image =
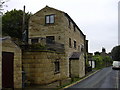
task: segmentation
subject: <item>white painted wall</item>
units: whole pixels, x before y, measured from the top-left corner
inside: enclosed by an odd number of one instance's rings
[[[95,61],[89,61],[89,65],[93,67],[91,68],[95,68]]]

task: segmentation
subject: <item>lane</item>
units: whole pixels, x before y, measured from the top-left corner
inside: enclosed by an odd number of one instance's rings
[[[116,88],[119,88],[119,71],[117,71],[116,80]]]
[[[105,68],[101,70],[92,76],[84,80],[77,84],[70,87],[68,88],[120,88],[120,84],[119,86],[120,80],[120,70],[112,70],[112,67],[108,67],[106,68]]]
[[[100,84],[100,81],[98,84],[102,85],[98,88],[118,88],[117,84],[118,86],[118,71],[112,70],[111,68],[111,72],[107,74],[103,80],[102,79]]]
[[[120,90],[120,71],[119,69],[118,78],[119,76],[118,81],[118,87]]]

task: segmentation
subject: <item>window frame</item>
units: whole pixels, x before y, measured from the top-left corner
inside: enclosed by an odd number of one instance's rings
[[[71,22],[68,18],[68,26],[71,30]]]
[[[58,40],[61,40],[61,36],[58,36]]]
[[[72,48],[72,41],[70,37],[69,40],[69,47]]]
[[[39,38],[32,38],[31,40],[31,44],[34,44],[39,43]]]
[[[82,46],[78,45],[78,51],[81,51],[81,47]]]
[[[75,43],[77,43],[75,39],[74,41],[74,48],[76,49],[77,48],[77,44]]]
[[[60,62],[59,61],[56,61],[54,62],[55,68],[54,70],[55,74],[60,73]]]
[[[85,45],[81,44],[81,52],[85,51],[84,50],[84,46]]]
[[[51,14],[49,15],[45,15],[45,24],[54,24],[55,22],[55,14]],[[49,21],[47,23],[47,17]],[[51,22],[52,20],[53,19],[53,22]],[[50,18],[52,17],[53,15],[53,18]]]
[[[76,31],[76,27],[73,23],[73,27],[75,33]]]
[[[49,44],[55,44],[55,36],[46,36],[46,43]]]

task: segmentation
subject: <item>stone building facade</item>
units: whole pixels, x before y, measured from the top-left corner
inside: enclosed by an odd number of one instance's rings
[[[69,56],[70,56],[72,52],[81,52],[81,48],[84,47],[85,42],[86,44],[85,35],[83,33],[76,24],[67,13],[63,12],[64,11],[57,10],[53,8],[46,6],[46,7],[42,9],[36,13],[32,16],[31,17],[29,23],[29,34],[28,36],[30,45],[32,43],[41,43],[42,39],[46,38],[46,43],[51,43],[55,41],[55,42],[60,43],[64,45],[65,51],[68,55]]]
[[[4,38],[0,38],[0,45],[1,45],[0,47],[2,47],[1,51],[0,64],[0,69],[1,67],[0,72],[0,87],[3,88],[22,88],[22,66],[21,53],[21,49],[12,41],[10,37],[2,37]]]
[[[28,38],[29,44],[33,44],[38,43],[47,46],[52,46],[50,47],[54,49],[60,47],[61,47],[63,52],[64,52],[65,58],[66,61],[64,62],[66,66],[66,68],[64,68],[66,72],[65,72],[67,77],[70,77],[71,72],[70,65],[70,57],[77,52],[79,57],[77,59],[79,63],[78,68],[81,67],[83,68],[78,70],[80,71],[75,74],[79,77],[83,77],[85,74],[85,48],[84,48],[86,44],[86,37],[80,29],[67,13],[64,12],[47,6],[46,7],[42,9],[30,17],[29,24]],[[77,66],[73,65],[73,68]],[[76,69],[77,68],[73,69],[72,70],[72,71]]]

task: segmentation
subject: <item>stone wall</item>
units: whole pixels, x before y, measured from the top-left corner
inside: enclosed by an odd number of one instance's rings
[[[13,63],[14,67],[14,77],[13,75],[14,79],[14,88],[22,88],[22,65],[21,54],[21,50],[16,44],[12,42],[10,38],[6,38],[8,39],[2,41],[2,51],[5,52],[10,52],[14,53],[14,65]]]
[[[85,65],[85,64],[83,60],[83,56],[81,55],[79,59],[72,59],[70,60],[70,64],[71,70],[70,68],[71,72],[70,70],[71,76],[72,77],[81,77],[85,76],[85,67],[84,69]]]
[[[69,55],[73,52],[81,52],[81,48],[80,50],[82,44],[84,47],[85,37],[81,32],[82,32],[79,28],[78,29],[76,25],[75,27],[75,31],[74,28],[75,23],[73,23],[68,17],[64,16],[64,20],[63,18],[64,22],[64,26],[65,34],[66,39],[65,37],[65,44],[66,48],[65,46],[67,54],[69,54]],[[71,47],[69,47],[69,38],[71,38]],[[76,41],[76,48],[74,48],[74,41]],[[69,20],[70,20],[70,24],[71,23],[69,27]]]
[[[25,71],[26,75],[27,83],[36,84],[46,84],[59,80],[66,79],[68,77],[67,74],[67,62],[66,62],[64,54],[54,53],[56,52],[44,51],[44,52],[42,51],[40,52],[23,52],[22,59],[23,57],[22,61],[23,59],[23,70]],[[56,61],[59,61],[60,63],[60,72],[56,73],[55,70],[55,66],[54,62]]]
[[[85,64],[84,53],[82,53],[79,59],[80,62],[79,67],[80,65],[79,73],[79,77],[81,77],[85,76]]]

